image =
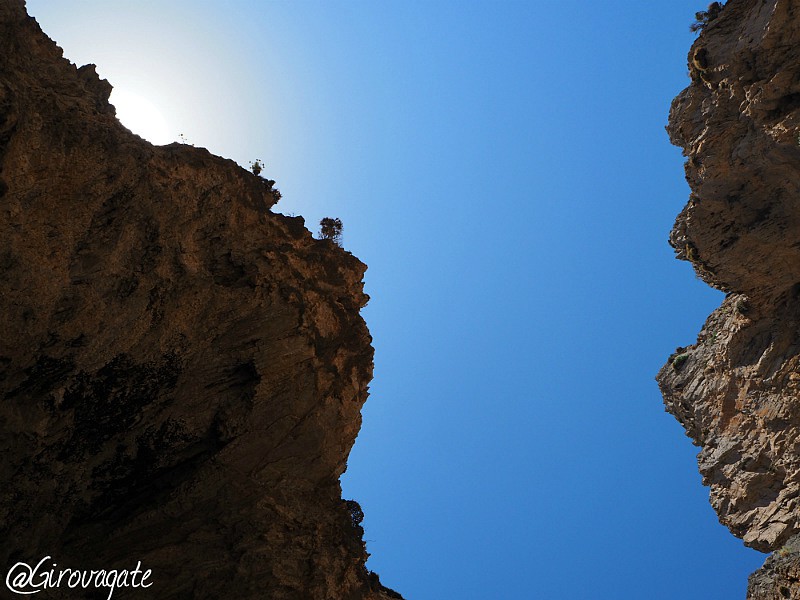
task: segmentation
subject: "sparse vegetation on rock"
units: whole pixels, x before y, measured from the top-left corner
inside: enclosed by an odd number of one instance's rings
[[[342,245],[342,232],[343,226],[342,221],[338,218],[324,217],[320,222],[320,239],[328,239],[340,246]]]
[[[264,163],[260,159],[256,159],[250,163],[250,168],[254,175],[259,176],[264,168]]]
[[[360,505],[357,501],[350,499],[352,500],[346,500],[344,501],[350,515],[353,527],[359,527],[362,522],[364,518],[364,513]]]
[[[256,159],[255,161],[251,161],[249,165],[251,172],[262,179],[267,189],[273,197],[275,204],[282,198],[281,192],[276,188],[274,188],[275,180],[269,179],[263,176],[262,174],[265,168],[264,162],[260,159]]]
[[[674,357],[672,361],[672,365],[675,370],[679,370],[689,358],[689,353],[682,353]]]
[[[700,31],[712,21],[717,18],[723,7],[722,3],[718,2],[711,2],[706,11],[700,11],[695,14],[695,22],[690,27],[691,32],[696,32]]]

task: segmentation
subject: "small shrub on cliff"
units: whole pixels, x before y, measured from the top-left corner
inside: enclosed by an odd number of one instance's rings
[[[320,220],[320,239],[328,239],[340,246],[342,245],[342,232],[343,226],[342,221],[338,218],[331,218],[327,217]]]
[[[691,32],[697,32],[701,30],[712,21],[717,18],[723,7],[722,3],[718,2],[712,2],[705,11],[700,11],[695,14],[695,22],[690,27]]]
[[[351,522],[354,527],[359,527],[364,518],[364,514],[362,509],[357,501],[353,500],[344,500],[346,506],[351,518]]]
[[[256,160],[250,163],[250,168],[254,175],[259,176],[264,168],[264,163],[260,159],[256,159]]]
[[[276,188],[274,188],[275,180],[269,179],[263,176],[262,174],[264,170],[265,166],[262,160],[258,159],[249,163],[251,172],[262,179],[264,185],[273,197],[275,204],[281,199],[282,195],[280,191]]]
[[[685,363],[689,357],[689,353],[682,353],[675,357],[672,362],[672,366],[675,371],[678,371]]]

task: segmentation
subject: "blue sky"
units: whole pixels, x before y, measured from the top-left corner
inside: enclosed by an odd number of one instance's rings
[[[744,599],[747,575],[764,561],[719,525],[696,470],[695,449],[675,420],[664,412],[654,375],[676,346],[692,343],[704,320],[723,298],[696,279],[689,265],[675,261],[666,240],[673,221],[688,197],[679,150],[670,146],[664,128],[671,99],[688,83],[686,64],[692,18],[703,3],[579,2],[464,2],[200,1],[27,0],[29,10],[76,64],[93,62],[118,91],[143,97],[163,116],[163,141],[187,140],[245,165],[259,157],[284,195],[276,210],[303,215],[312,231],[323,215],[344,220],[344,246],[369,265],[365,286],[373,299],[363,313],[374,337],[376,368],[363,426],[342,481],[346,496],[362,503],[371,568],[410,600],[454,598]]]

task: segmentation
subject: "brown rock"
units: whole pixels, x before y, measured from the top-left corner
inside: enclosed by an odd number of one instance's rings
[[[786,544],[770,556],[765,562],[764,566],[752,575],[749,580],[748,591],[748,599],[754,600],[790,599],[795,600],[800,599],[800,558],[800,537],[794,537]]]
[[[399,599],[365,568],[366,551],[352,505],[342,501],[339,480],[360,425],[360,412],[372,373],[371,337],[358,311],[368,302],[361,283],[366,266],[330,241],[313,239],[302,220],[270,212],[277,197],[270,182],[204,150],[177,144],[155,148],[122,127],[108,102],[111,85],[99,79],[92,65],[75,68],[25,13],[23,0],[0,1],[0,409],[0,564],[31,563],[49,554],[60,567],[132,569],[138,561],[152,572],[152,598]]]
[[[693,83],[672,102],[668,131],[673,142],[684,149],[686,176],[692,191],[689,203],[680,214],[669,239],[679,258],[692,262],[699,277],[729,294],[721,307],[708,318],[696,344],[672,356],[657,377],[667,406],[701,450],[697,458],[704,481],[710,488],[710,500],[722,523],[751,547],[766,552],[779,550],[750,581],[749,599],[800,598],[800,555],[784,546],[800,532],[800,266],[800,46],[800,12],[789,0],[730,0],[715,20],[705,27],[689,53]]]

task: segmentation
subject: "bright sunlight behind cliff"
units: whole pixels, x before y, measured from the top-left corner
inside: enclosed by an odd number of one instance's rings
[[[115,106],[118,118],[122,124],[136,134],[156,145],[163,145],[175,141],[171,135],[168,123],[157,107],[147,99],[137,94],[124,90],[114,89],[109,101]]]

